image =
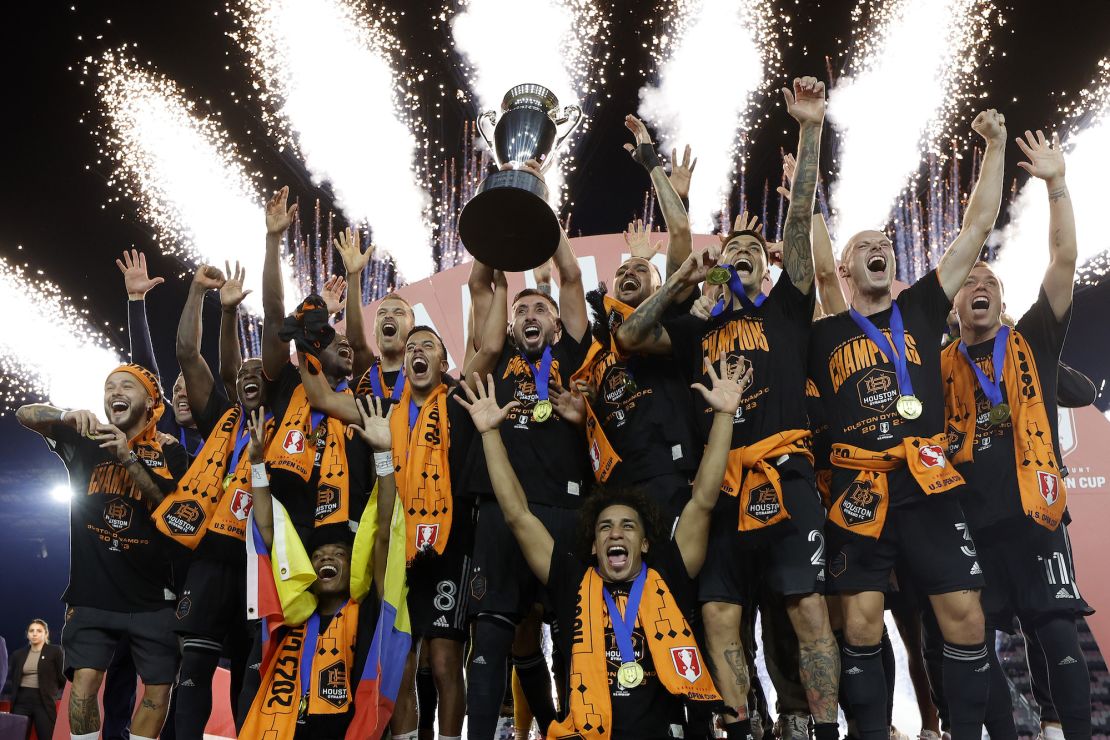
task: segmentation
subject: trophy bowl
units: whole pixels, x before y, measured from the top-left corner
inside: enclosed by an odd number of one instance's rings
[[[477,119],[477,129],[489,147],[498,168],[510,163],[514,168],[494,172],[484,179],[473,198],[466,204],[459,218],[458,229],[464,247],[480,262],[505,271],[520,272],[535,268],[550,259],[558,247],[561,229],[556,215],[547,202],[548,189],[539,177],[521,167],[529,158],[540,162],[542,172],[554,161],[552,156],[583,120],[580,107],[573,105],[560,108],[558,98],[548,89],[538,84],[521,84],[510,89],[503,98],[499,116],[493,111],[486,111]]]

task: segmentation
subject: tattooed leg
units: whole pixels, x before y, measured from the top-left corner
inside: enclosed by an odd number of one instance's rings
[[[747,703],[750,681],[746,658],[740,638],[741,606],[717,602],[703,604],[702,609],[710,668],[714,683],[727,706],[736,710],[735,715],[725,713],[726,721],[748,719]]]
[[[142,699],[135,712],[132,722],[131,733],[135,735],[154,738],[160,734],[168,712],[171,690],[172,686],[168,684],[157,684],[155,685],[145,685]]]
[[[828,613],[824,598],[817,593],[799,597],[787,597],[787,611],[799,640],[799,673],[806,692],[811,714],[817,723],[836,722],[840,667],[839,649],[831,630]]]
[[[98,701],[98,692],[104,677],[104,672],[86,668],[75,670],[68,709],[71,732],[77,735],[87,734],[99,731],[101,722]]]

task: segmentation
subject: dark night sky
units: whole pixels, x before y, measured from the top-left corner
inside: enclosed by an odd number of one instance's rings
[[[99,121],[92,84],[80,85],[82,59],[136,41],[135,55],[176,80],[193,100],[208,100],[236,142],[257,146],[254,164],[270,182],[287,183],[304,199],[328,196],[311,188],[306,173],[293,156],[279,154],[263,135],[258,109],[251,103],[236,104],[250,93],[250,77],[239,49],[225,34],[235,27],[220,1],[196,0],[172,3],[116,2],[29,2],[5,11],[0,48],[6,70],[2,126],[4,194],[0,201],[0,255],[42,271],[71,295],[86,295],[95,320],[108,322],[110,337],[126,348],[126,299],[113,258],[132,245],[147,252],[152,274],[168,277],[147,299],[164,378],[176,373],[172,337],[188,281],[176,279],[185,267],[159,254],[152,229],[137,219],[128,201],[107,202],[118,194],[107,186],[108,168],[96,165],[97,150],[89,122]],[[982,71],[988,97],[982,103],[1005,112],[1010,130],[1052,126],[1060,90],[1069,98],[1093,77],[1098,59],[1110,52],[1110,3],[1101,0],[1067,1],[1048,5],[1035,0],[1017,0],[1002,7],[1007,24],[992,31],[997,52]],[[63,609],[57,600],[66,582],[68,532],[65,506],[51,502],[45,493],[65,472],[38,437],[17,427],[10,415],[0,420],[5,446],[0,484],[0,631],[12,650],[23,643],[22,631],[29,617],[44,616],[59,631]],[[654,25],[642,19],[649,0],[615,0],[613,6],[608,98],[592,113],[591,131],[577,147],[578,171],[570,178],[574,231],[589,234],[620,231],[642,200],[647,180],[619,146],[628,139],[621,122],[625,113],[634,112],[648,57],[642,43]],[[438,83],[446,85],[444,116],[429,133],[450,149],[460,142],[463,120],[474,113],[454,101],[460,77],[440,50],[449,44],[444,28],[433,29],[431,18],[442,5],[432,0],[393,0],[385,5],[405,12],[397,29],[417,66],[428,68],[424,102],[430,103]],[[844,67],[850,3],[845,0],[782,2],[793,16],[791,46],[784,49],[784,71],[824,77],[826,55],[834,71]],[[751,197],[759,197],[764,178],[779,176],[779,147],[793,147],[794,132],[776,96],[761,103],[774,113],[769,123],[756,128],[748,167]],[[1088,372],[1102,363],[1098,357],[1081,355],[1079,347],[1107,346],[1106,335],[1082,334],[1074,324],[1067,357]],[[1104,309],[1108,299],[1103,286],[1076,300]],[[897,125],[897,113],[875,100],[875,112]],[[1009,147],[1008,176],[1018,176],[1016,148]],[[527,54],[526,33],[544,31],[525,26],[514,42]],[[728,85],[728,70],[706,70]],[[705,100],[706,114],[712,114],[713,100]]]

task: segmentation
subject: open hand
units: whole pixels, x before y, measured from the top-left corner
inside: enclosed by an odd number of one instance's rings
[[[1047,141],[1042,131],[1037,129],[1036,136],[1030,131],[1026,129],[1024,141],[1020,136],[1015,139],[1018,147],[1030,162],[1018,162],[1018,166],[1027,171],[1031,175],[1045,181],[1063,177],[1065,173],[1065,162],[1061,148],[1058,134],[1053,132],[1051,142]]]
[[[236,261],[233,271],[229,262],[225,262],[225,269],[227,277],[219,292],[221,305],[225,310],[237,307],[252,291],[242,289],[245,278],[245,268],[240,266],[240,262]]]
[[[638,218],[628,224],[628,228],[623,235],[632,256],[649,260],[656,254],[662,242],[651,243],[651,232],[642,219]]]
[[[288,229],[298,208],[298,204],[294,203],[291,207],[287,207],[289,190],[288,186],[284,186],[276,192],[267,203],[265,216],[268,235],[281,235]]]
[[[374,252],[374,247],[372,243],[364,253],[361,249],[359,230],[348,227],[338,235],[338,239],[333,240],[333,244],[341,256],[347,276],[360,274],[368,264]]]
[[[783,179],[785,184],[777,187],[776,191],[788,201],[791,199],[792,182],[796,168],[796,161],[793,154],[788,153],[784,156],[783,163]]]
[[[499,407],[496,399],[494,382],[492,374],[487,374],[487,381],[484,387],[478,374],[474,373],[470,384],[461,384],[466,397],[465,401],[457,392],[453,398],[467,409],[479,434],[498,429],[508,416],[509,412],[520,407],[519,401],[513,400],[503,407]]]
[[[782,88],[788,113],[800,124],[804,125],[808,124],[821,125],[823,121],[825,112],[825,84],[814,77],[800,77],[793,80],[793,93],[790,88]]]
[[[324,300],[329,315],[333,315],[343,308],[347,282],[344,277],[333,275],[327,279],[321,291],[321,295]]]
[[[144,253],[132,249],[122,251],[122,261],[117,258],[116,263],[124,278],[126,292],[130,300],[142,300],[148,291],[165,281],[160,277],[150,278],[148,274],[147,265]]]
[[[686,144],[681,162],[677,159],[677,150],[672,148],[671,161],[671,172],[668,176],[668,180],[680,198],[688,198],[692,176],[697,163],[696,156],[691,162],[692,148]]]
[[[712,387],[708,390],[702,383],[694,383],[690,387],[700,392],[713,411],[733,415],[741,403],[743,392],[751,382],[752,368],[742,354],[729,369],[728,354],[722,352],[719,362],[719,372],[714,368],[713,364],[708,358],[704,359],[706,374],[710,377]]]
[[[584,426],[586,416],[585,399],[578,390],[568,390],[553,380],[549,392],[549,398],[556,413],[566,421],[578,426]]]
[[[758,216],[744,211],[734,219],[733,231],[752,231],[762,234],[763,230],[763,226],[759,221]]]
[[[215,266],[207,265],[201,265],[194,275],[193,282],[196,286],[205,290],[218,290],[222,288],[226,281],[224,274]]]
[[[389,404],[387,409],[383,410],[383,400],[376,397],[360,397],[355,400],[360,417],[360,423],[347,425],[349,429],[355,432],[375,452],[386,452],[392,450],[392,439],[390,425],[390,418],[397,404]]]
[[[625,143],[623,146],[630,154],[634,154],[636,147],[643,144],[653,144],[652,139],[645,124],[634,115],[628,114],[624,120],[625,126],[632,134],[634,138],[634,144]]]
[[[989,143],[994,142],[1004,142],[1007,135],[1004,116],[995,109],[989,109],[978,114],[972,122],[972,129],[981,136]]]
[[[265,442],[266,434],[265,409],[261,404],[256,410],[249,412],[247,420],[247,427],[250,435],[248,443],[248,457],[252,465],[265,462]]]

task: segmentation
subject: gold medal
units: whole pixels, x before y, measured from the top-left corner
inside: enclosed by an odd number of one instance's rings
[[[533,420],[539,423],[545,422],[547,420],[551,417],[553,410],[552,402],[546,399],[538,401],[533,410],[532,415]]]
[[[223,489],[226,490],[234,479],[234,472],[227,474],[223,480]]]
[[[988,413],[988,419],[991,426],[997,426],[1010,419],[1011,409],[1008,403],[1002,402],[992,406]]]
[[[727,268],[720,266],[716,266],[708,270],[705,281],[712,285],[724,285],[728,283],[731,277],[731,273]]]
[[[622,688],[629,689],[639,686],[644,680],[644,670],[638,662],[633,661],[622,663],[617,672],[618,683]]]
[[[299,724],[305,723],[308,709],[308,694],[306,693],[301,698],[298,709],[297,722]]]
[[[900,395],[896,403],[896,409],[899,415],[908,420],[914,420],[921,416],[923,408],[922,402],[915,396],[911,395]]]

